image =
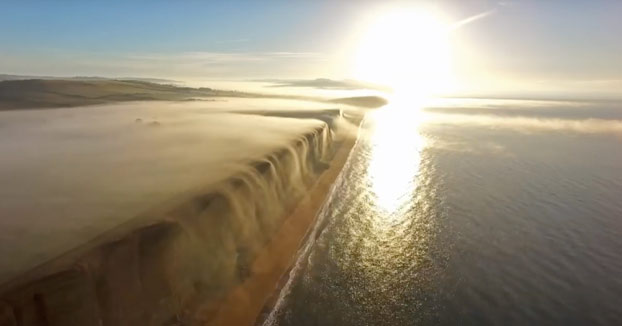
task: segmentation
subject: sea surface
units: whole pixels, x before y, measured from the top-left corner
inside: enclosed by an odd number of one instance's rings
[[[290,275],[264,325],[622,325],[622,104],[609,101],[573,102],[516,100],[482,100],[453,99],[424,103],[393,103],[368,115],[362,126],[357,143]]]

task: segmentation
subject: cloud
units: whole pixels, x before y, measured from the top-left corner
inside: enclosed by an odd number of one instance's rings
[[[323,57],[320,53],[305,52],[185,52],[174,54],[130,54],[127,59],[140,60],[160,61],[199,62],[204,64],[211,63],[236,62],[247,62],[268,61],[288,59],[319,59]]]
[[[112,77],[129,75],[172,78],[264,78],[277,76],[282,77],[305,76],[327,73],[327,58],[323,53],[307,52],[279,51],[258,52],[197,52],[163,53],[95,53],[91,52],[71,53],[54,53],[46,56],[45,60],[34,60],[27,56],[3,56],[0,52],[0,71],[9,72],[20,72],[25,74],[56,75],[95,75]]]
[[[237,39],[223,40],[216,42],[222,44],[233,43],[244,43],[250,41],[250,39],[244,38],[239,38],[241,39]]]
[[[466,25],[482,19],[487,17],[495,13],[497,11],[495,10],[489,10],[466,18],[451,24],[450,29],[451,30],[455,30],[460,28]]]
[[[580,120],[572,119],[550,119],[519,117],[501,117],[489,115],[440,114],[432,114],[425,118],[426,123],[441,124],[454,124],[476,126],[497,129],[508,129],[520,132],[563,132],[561,131],[589,134],[614,134],[622,137],[622,120],[592,119],[584,119]]]

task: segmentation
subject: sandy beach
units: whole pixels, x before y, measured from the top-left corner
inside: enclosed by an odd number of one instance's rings
[[[331,163],[330,168],[323,172],[315,184],[286,219],[273,239],[263,248],[251,267],[250,276],[226,295],[222,301],[210,307],[205,307],[199,320],[204,321],[204,325],[254,325],[256,321],[261,319],[260,314],[265,305],[271,306],[268,300],[278,292],[285,276],[289,270],[308,231],[312,228],[319,211],[325,203],[326,198],[343,167],[356,140],[349,137],[341,144]]]

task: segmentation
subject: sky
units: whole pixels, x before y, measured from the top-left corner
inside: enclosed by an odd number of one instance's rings
[[[442,17],[443,22],[460,25],[449,35],[451,68],[456,92],[508,93],[517,92],[622,95],[622,1],[554,1],[488,1],[484,0],[462,1],[324,1],[238,1],[4,1],[0,13],[0,73],[15,74],[65,76],[146,77],[178,79],[196,79],[327,78],[340,79],[357,78],[352,66],[360,40],[364,38],[375,15],[388,10],[396,11],[415,6],[424,8]],[[411,32],[396,35],[406,42],[413,42]],[[390,62],[392,57],[384,55],[383,61]]]

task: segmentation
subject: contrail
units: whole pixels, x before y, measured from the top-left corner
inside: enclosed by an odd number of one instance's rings
[[[460,28],[463,26],[471,23],[486,17],[496,12],[494,11],[496,10],[489,10],[469,17],[454,23],[449,26],[449,30],[452,31]]]

